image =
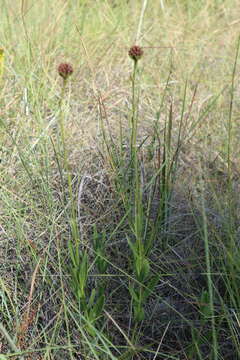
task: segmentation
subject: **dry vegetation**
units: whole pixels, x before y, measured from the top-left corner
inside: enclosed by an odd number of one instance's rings
[[[240,358],[239,329],[240,318],[239,287],[240,252],[239,243],[239,119],[240,99],[238,52],[240,2],[236,0],[54,0],[0,0],[1,17],[0,44],[5,56],[4,70],[0,85],[0,360],[15,359],[126,360],[130,359],[173,360],[235,360]],[[133,105],[133,63],[128,55],[129,47],[136,43],[143,47],[144,55],[139,61],[135,89],[140,99]],[[142,226],[153,240],[149,251],[135,255],[132,246]],[[151,287],[151,276],[158,278],[142,305],[145,317],[137,320],[133,291],[143,292]],[[74,69],[63,94],[63,83],[56,70],[60,62],[70,62]],[[134,106],[138,108],[138,135],[136,144],[130,149],[131,118]],[[140,280],[137,276],[138,255],[141,267],[146,259],[151,274]],[[163,155],[168,146],[164,128],[172,135],[168,161]],[[78,293],[86,269],[87,275],[83,298]],[[167,177],[163,167],[172,161],[174,165]],[[95,318],[92,310],[97,303],[101,311]],[[168,196],[160,205],[162,213],[158,216],[162,192]],[[179,140],[181,121],[183,129]]]

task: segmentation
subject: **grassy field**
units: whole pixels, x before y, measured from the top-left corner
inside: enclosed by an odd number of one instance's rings
[[[0,41],[3,57],[0,61],[0,333],[0,359],[77,360],[240,360],[240,254],[239,181],[240,161],[239,132],[240,88],[239,84],[240,2],[235,0],[0,0],[1,18]],[[58,76],[60,63],[70,64],[74,70],[70,77]]]

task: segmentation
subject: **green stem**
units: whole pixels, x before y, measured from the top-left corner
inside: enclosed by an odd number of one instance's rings
[[[139,175],[139,171],[137,143],[137,134],[138,124],[137,107],[138,105],[136,99],[136,85],[137,63],[135,59],[134,64],[132,82],[132,107],[131,140],[131,159],[133,166],[133,176],[134,182],[133,180],[134,202],[134,207],[135,211],[134,215],[135,231],[135,235],[137,243],[138,251],[138,256],[142,257],[143,253],[142,240],[141,238],[142,234],[142,197],[140,180]]]
[[[66,87],[68,79],[66,78],[67,79],[63,79],[63,84],[59,102],[60,110],[60,137],[62,146],[63,156],[63,168],[65,169],[67,177],[68,188],[71,205],[71,219],[70,223],[73,237],[74,237],[77,246],[78,236],[78,232],[77,228],[75,212],[76,212],[73,204],[73,200],[74,198],[72,188],[72,178],[69,164],[68,159],[68,155],[66,145],[65,133],[64,118],[64,114],[63,107],[66,90]]]
[[[131,156],[133,157],[132,160],[135,161],[136,148],[137,130],[137,125],[136,106],[137,108],[136,99],[136,80],[137,64],[137,60],[134,61],[134,66],[132,78],[132,109],[131,128]]]

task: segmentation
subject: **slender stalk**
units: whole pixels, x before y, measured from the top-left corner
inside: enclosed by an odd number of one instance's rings
[[[63,78],[63,84],[62,88],[59,102],[60,110],[60,116],[59,120],[60,128],[60,135],[62,147],[63,159],[63,166],[66,172],[68,187],[69,195],[71,203],[71,219],[70,223],[73,237],[73,239],[74,237],[76,244],[78,240],[78,233],[76,221],[76,211],[73,203],[74,195],[73,197],[72,184],[72,178],[69,164],[68,159],[68,154],[66,144],[65,133],[64,114],[64,110],[63,108],[66,91],[66,89],[68,78]]]
[[[230,104],[229,108],[228,129],[228,133],[227,138],[228,136],[227,155],[227,173],[228,195],[229,218],[229,232],[231,241],[230,242],[233,251],[235,245],[234,236],[234,202],[234,198],[232,192],[232,164],[231,160],[232,154],[232,139],[233,133],[232,129],[233,125],[233,112],[234,92],[235,78],[240,45],[240,35],[238,39],[238,40],[236,53],[235,58],[232,75],[231,86]]]
[[[134,61],[134,65],[132,79],[132,108],[131,127],[131,161],[132,159],[134,163],[135,161],[136,148],[137,130],[137,125],[136,108],[137,104],[136,103],[136,93],[135,89],[136,83],[137,61]]]
[[[207,277],[208,290],[209,296],[209,306],[211,321],[212,334],[213,348],[213,352],[214,360],[218,360],[218,350],[217,333],[215,321],[214,300],[213,288],[213,284],[211,274],[211,267],[210,252],[209,245],[208,232],[207,221],[205,205],[204,196],[204,189],[203,184],[201,184],[202,188],[202,208],[203,228],[203,232],[205,251],[205,257],[207,273],[206,275]]]
[[[231,161],[232,141],[232,118],[233,110],[234,92],[234,88],[236,71],[240,45],[240,36],[239,36],[237,45],[237,49],[234,63],[232,76],[231,87],[231,94],[229,111],[228,126],[228,141],[227,156],[228,176],[228,183],[230,187],[231,181]]]
[[[136,101],[136,81],[137,65],[138,61],[134,59],[134,63],[132,79],[132,107],[131,130],[131,161],[133,168],[133,182],[132,182],[134,202],[134,223],[135,235],[138,249],[139,253],[139,256],[143,256],[143,252],[141,240],[142,230],[142,196],[140,182],[139,171],[137,141],[137,134],[138,124],[137,107],[138,105]]]

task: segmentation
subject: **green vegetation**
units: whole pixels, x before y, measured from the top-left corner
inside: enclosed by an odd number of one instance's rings
[[[1,11],[0,48],[0,359],[134,360],[138,359],[161,360],[228,360],[240,358],[239,328],[240,300],[239,185],[239,50],[240,44],[239,23],[240,3],[236,0],[54,0],[0,0]]]

